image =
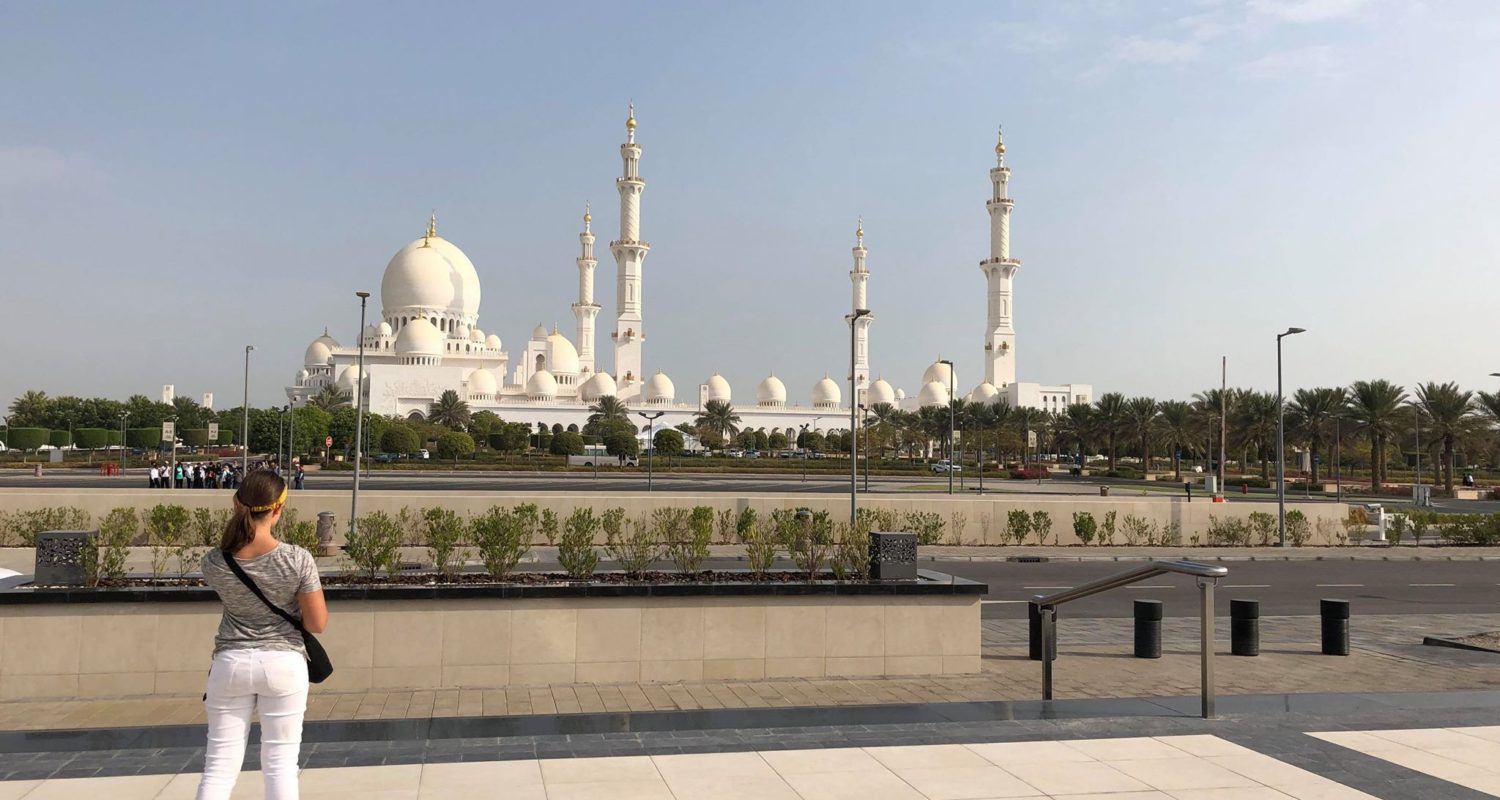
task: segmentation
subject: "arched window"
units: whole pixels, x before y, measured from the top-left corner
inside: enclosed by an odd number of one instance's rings
[[[540,371],[545,368],[545,354],[538,354],[535,358],[535,366],[534,371]]]

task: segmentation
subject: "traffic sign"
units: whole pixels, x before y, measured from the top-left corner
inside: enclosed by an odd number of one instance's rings
[[[325,447],[331,447],[334,439],[330,436],[325,436]]]
[[[219,423],[208,423],[208,438],[210,443],[217,443],[219,432]]]
[[[166,442],[171,442],[175,441],[175,421],[164,421],[162,424],[162,432],[161,441]]]

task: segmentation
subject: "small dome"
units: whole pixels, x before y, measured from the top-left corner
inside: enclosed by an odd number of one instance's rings
[[[470,327],[461,323],[455,327],[453,338],[461,340],[468,340],[470,337]]]
[[[443,335],[436,326],[424,318],[417,318],[405,325],[395,339],[395,352],[399,355],[430,356],[441,356],[444,350]]]
[[[896,395],[897,401],[904,401],[907,397],[904,389],[896,388]]]
[[[497,391],[497,382],[494,374],[486,369],[476,369],[469,376],[467,384],[468,393],[471,397],[480,396],[494,396]]]
[[[772,373],[757,386],[757,404],[763,406],[781,406],[785,404],[786,398],[786,389],[784,383]]]
[[[304,368],[298,371],[296,379],[297,384],[301,385],[305,383],[309,377],[310,374],[308,370]]]
[[[999,396],[999,390],[992,384],[987,381],[980,384],[972,390],[968,397],[970,402],[985,404],[990,404],[996,401]]]
[[[533,399],[550,399],[556,397],[558,384],[552,373],[545,369],[541,369],[532,374],[526,384],[526,394]]]
[[[937,382],[942,384],[946,391],[950,385],[957,386],[958,382],[956,374],[949,365],[938,361],[929,366],[924,372],[922,378],[922,384]]]
[[[356,365],[350,365],[343,370],[339,375],[336,382],[337,387],[352,392],[360,375],[360,368]]]
[[[388,322],[382,321],[377,327],[377,335],[381,337],[388,337],[392,335],[393,331],[392,327]]]
[[[500,337],[495,334],[490,334],[485,338],[485,343],[488,348],[498,350],[502,348],[502,343]]]
[[[538,324],[534,329],[531,336],[532,340],[537,341],[544,341],[548,335],[545,326]]]
[[[546,337],[548,353],[547,365],[552,372],[558,374],[576,374],[580,372],[580,363],[578,354],[572,343],[564,336],[555,331]]]
[[[470,330],[468,338],[471,342],[478,343],[483,343],[485,340],[485,335],[483,331],[477,327]]]
[[[823,379],[817,382],[813,388],[812,399],[814,407],[837,407],[841,400],[841,391],[837,383],[826,375]]]
[[[867,406],[871,407],[881,403],[894,405],[897,400],[895,392],[891,385],[882,378],[878,378],[866,389]]]
[[[731,402],[731,388],[729,383],[716,371],[706,382],[706,389],[705,402],[715,400],[727,403]]]
[[[591,403],[604,396],[615,396],[617,392],[617,387],[615,382],[609,374],[604,372],[597,372],[580,386],[580,396],[583,401]]]
[[[656,404],[671,404],[675,398],[675,386],[668,376],[659,370],[648,380],[644,388],[644,396],[647,403]]]
[[[310,343],[305,352],[304,362],[305,366],[322,366],[328,364],[332,356],[332,349],[325,343],[322,337]]]
[[[946,384],[933,380],[924,384],[918,395],[918,402],[921,407],[936,406],[945,406],[949,404],[949,397],[948,388]]]

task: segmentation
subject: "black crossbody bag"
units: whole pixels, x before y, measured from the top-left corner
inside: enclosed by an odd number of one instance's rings
[[[236,561],[227,550],[223,552],[226,563],[242,583],[271,610],[290,624],[301,634],[306,651],[309,679],[311,683],[323,683],[333,672],[333,667],[327,653],[315,636],[306,630],[301,621],[270,601]]]

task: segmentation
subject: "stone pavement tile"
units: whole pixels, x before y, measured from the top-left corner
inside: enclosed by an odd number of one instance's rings
[[[26,800],[79,800],[83,798],[107,798],[111,800],[154,800],[174,778],[171,774],[157,775],[57,779],[44,781],[25,795]]]
[[[41,784],[42,780],[25,780],[23,781],[8,781],[0,782],[0,800],[19,800]]]
[[[553,784],[549,783],[546,790],[547,800],[677,800],[666,784],[659,780],[628,780]]]
[[[549,687],[534,687],[527,692],[532,714],[556,714],[558,711],[553,690]]]
[[[866,748],[866,752],[886,767],[893,770],[921,768],[982,768],[994,765],[964,745],[949,744],[945,745],[921,745]]]
[[[768,775],[741,776],[711,775],[703,774],[666,779],[666,783],[676,800],[693,800],[697,798],[708,800],[800,800],[798,793],[779,775],[772,773]]]
[[[1148,791],[1151,787],[1103,763],[1095,762],[1040,762],[1031,764],[1016,764],[1005,767],[1007,771],[1046,794],[1057,795],[1138,791]]]
[[[1257,786],[1255,787],[1241,787],[1180,790],[1166,795],[1174,800],[1288,800],[1289,797],[1298,800],[1323,800],[1314,796],[1297,794],[1291,795],[1269,787]]]
[[[970,767],[950,767],[900,768],[893,770],[897,776],[931,800],[968,800],[976,798],[1020,798],[1037,796],[1037,789],[997,766]]]
[[[194,800],[201,774],[195,772],[176,774],[154,800]],[[265,796],[264,784],[261,771],[245,770],[240,773],[230,800],[264,800]]]
[[[548,785],[569,783],[632,782],[661,781],[661,776],[651,758],[647,756],[629,756],[625,757],[610,757],[542,760],[541,767],[544,783]]]
[[[760,756],[782,776],[816,773],[849,772],[864,772],[884,769],[883,765],[863,749],[854,747],[796,750],[761,751]]]
[[[1258,782],[1236,772],[1194,756],[1184,756],[1180,758],[1154,758],[1142,760],[1111,760],[1107,762],[1110,766],[1156,789],[1169,790],[1204,789],[1259,786]]]
[[[786,780],[804,800],[927,800],[918,791],[889,771],[883,769],[878,771],[804,773],[784,776]]]
[[[1094,761],[1093,757],[1060,741],[1025,741],[1021,742],[985,743],[965,745],[968,749],[998,766],[1005,767],[1015,764]]]
[[[1181,758],[1184,752],[1166,743],[1155,739],[1143,737],[1070,740],[1066,745],[1101,761],[1160,759],[1165,758]]]
[[[1216,736],[1205,734],[1195,734],[1191,735],[1159,736],[1153,737],[1158,741],[1194,756],[1232,756],[1253,754],[1254,751]]]
[[[670,784],[681,778],[718,776],[733,777],[775,777],[778,772],[757,752],[732,752],[728,753],[713,753],[652,756],[651,760],[661,776]]]
[[[542,774],[538,762],[530,760],[490,761],[426,764],[422,766],[419,781],[420,793],[433,796],[457,798],[499,794],[509,797],[529,788],[537,789],[532,794],[539,798],[544,798]]]
[[[1260,784],[1289,792],[1298,791],[1305,794],[1315,790],[1334,795],[1344,792],[1355,792],[1341,796],[1354,797],[1364,797],[1364,795],[1285,761],[1260,753],[1250,752],[1243,755],[1221,756],[1209,756],[1204,759],[1211,764],[1237,773]]]

